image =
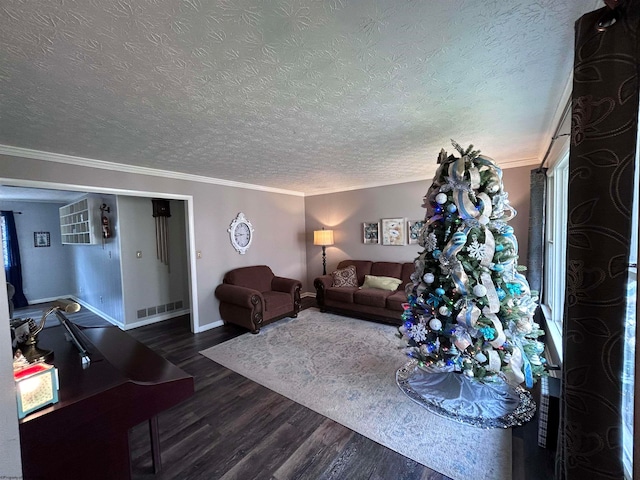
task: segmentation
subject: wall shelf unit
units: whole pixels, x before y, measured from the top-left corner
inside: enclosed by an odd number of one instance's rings
[[[97,202],[96,198],[86,197],[78,201],[64,206],[59,209],[61,236],[62,244],[85,245],[97,244],[100,237],[96,231],[99,225]]]

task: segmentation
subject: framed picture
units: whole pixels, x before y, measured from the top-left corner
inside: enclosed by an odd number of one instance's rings
[[[379,222],[364,222],[363,225],[363,244],[379,244]]]
[[[48,232],[34,232],[34,247],[50,247],[50,233]]]
[[[408,242],[410,244],[418,244],[420,236],[421,229],[425,226],[426,222],[425,220],[412,221],[411,220],[407,222]]]
[[[387,245],[400,246],[405,245],[405,222],[404,218],[390,218],[381,220],[382,236],[382,244]]]

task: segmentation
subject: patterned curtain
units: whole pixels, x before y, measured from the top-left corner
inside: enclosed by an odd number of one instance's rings
[[[640,0],[622,0],[614,10],[607,7],[585,15],[576,22],[574,77],[572,100],[572,131],[569,169],[566,296],[563,336],[563,353],[561,423],[556,469],[557,479],[624,479],[621,438],[621,381],[623,358],[627,278],[631,229],[631,212],[637,136],[638,101],[638,37],[640,17]]]

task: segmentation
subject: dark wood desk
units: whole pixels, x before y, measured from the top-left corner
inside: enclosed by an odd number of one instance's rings
[[[89,341],[91,363],[84,369],[76,347],[66,340],[63,326],[44,329],[39,336],[39,347],[54,350],[53,364],[59,369],[59,402],[29,415],[20,421],[20,438],[24,479],[129,479],[130,472],[128,430],[144,421],[150,421],[152,450],[156,471],[161,468],[156,415],[190,397],[194,391],[194,379],[189,375],[116,327],[86,329],[81,331]]]

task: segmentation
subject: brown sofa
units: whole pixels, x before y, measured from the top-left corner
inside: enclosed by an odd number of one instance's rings
[[[343,260],[338,264],[337,269],[342,269],[354,264],[356,268],[358,287],[339,287],[333,286],[333,276],[330,274],[318,277],[313,281],[316,289],[316,299],[321,311],[328,311],[345,315],[400,325],[402,321],[403,304],[408,302],[405,290],[406,284],[410,282],[410,276],[416,270],[413,262],[404,263],[390,262],[376,262],[361,260]],[[392,277],[402,281],[395,291],[384,290],[377,288],[361,288],[365,279],[365,275]]]
[[[220,301],[219,309],[222,320],[226,323],[232,323],[247,328],[253,333],[258,333],[261,327],[284,317],[296,317],[300,309],[301,304],[300,297],[301,282],[297,280],[275,276],[269,266],[264,265],[237,268],[226,273],[223,279],[223,283],[216,288],[215,295]]]

